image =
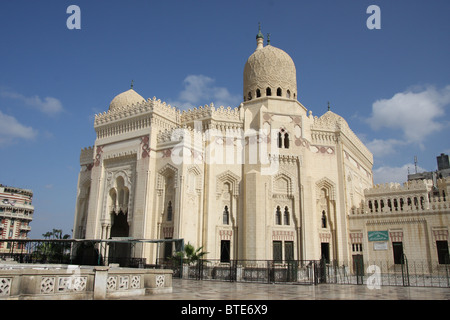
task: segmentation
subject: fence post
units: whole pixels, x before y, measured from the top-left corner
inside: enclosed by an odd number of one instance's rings
[[[410,286],[409,279],[409,277],[408,262],[405,254],[403,254],[401,261],[402,276],[403,286]]]
[[[107,287],[107,283],[108,273],[109,267],[101,266],[95,266],[94,269],[95,274],[94,275],[94,299],[106,299]]]

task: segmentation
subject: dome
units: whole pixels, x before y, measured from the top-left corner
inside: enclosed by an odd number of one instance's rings
[[[248,101],[255,98],[267,96],[278,96],[293,99],[297,99],[297,93],[296,70],[295,65],[291,57],[284,51],[269,44],[265,46],[262,45],[262,39],[257,37],[258,45],[256,50],[248,59],[244,68],[244,92],[244,101]]]
[[[141,103],[141,102],[145,101],[145,99],[135,91],[132,89],[130,89],[118,95],[112,100],[110,104],[109,109],[111,111],[123,108],[123,107],[130,106],[133,104]]]

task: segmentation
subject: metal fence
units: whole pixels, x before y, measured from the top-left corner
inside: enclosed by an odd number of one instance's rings
[[[271,283],[314,284],[319,284],[321,277],[320,261],[310,260],[279,262],[268,260],[232,260],[228,262],[222,262],[219,260],[213,260],[203,259],[191,264],[183,264],[175,260],[167,261],[158,264],[164,268],[171,268],[174,272],[173,277],[200,280],[212,280],[227,281],[248,282]]]
[[[372,286],[403,286],[426,287],[450,287],[450,264],[438,264],[440,263],[425,260],[417,261],[409,261],[404,258],[400,264],[396,264],[390,261],[366,261],[358,264],[352,263],[339,263],[334,262],[326,265],[323,273],[326,283],[343,284],[358,284]]]
[[[429,261],[409,261],[404,259],[401,264],[385,261],[367,261],[358,263],[338,263],[334,261],[327,263],[323,260],[296,260],[281,262],[277,262],[269,260],[232,260],[228,262],[222,262],[215,260],[203,259],[189,265],[174,260],[157,263],[160,267],[173,269],[173,276],[186,279],[270,283],[302,284],[311,285],[317,285],[322,283],[333,284],[348,284],[372,286],[404,286],[427,287],[450,287],[450,264],[440,264]]]

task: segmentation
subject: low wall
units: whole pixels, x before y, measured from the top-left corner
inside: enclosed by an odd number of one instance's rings
[[[86,300],[125,297],[172,292],[172,270],[154,269],[144,269],[109,267],[97,266],[99,267],[67,265],[0,265],[0,299],[12,299],[65,300],[81,299]]]

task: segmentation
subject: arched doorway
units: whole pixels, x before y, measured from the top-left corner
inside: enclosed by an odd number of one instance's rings
[[[130,257],[131,247],[130,243],[112,242],[109,247],[109,263],[118,263],[122,266],[126,266],[128,263]],[[110,235],[112,239],[117,238],[125,238],[129,236],[129,227],[127,219],[128,214],[120,210],[119,213],[112,213],[112,221],[111,233]]]

